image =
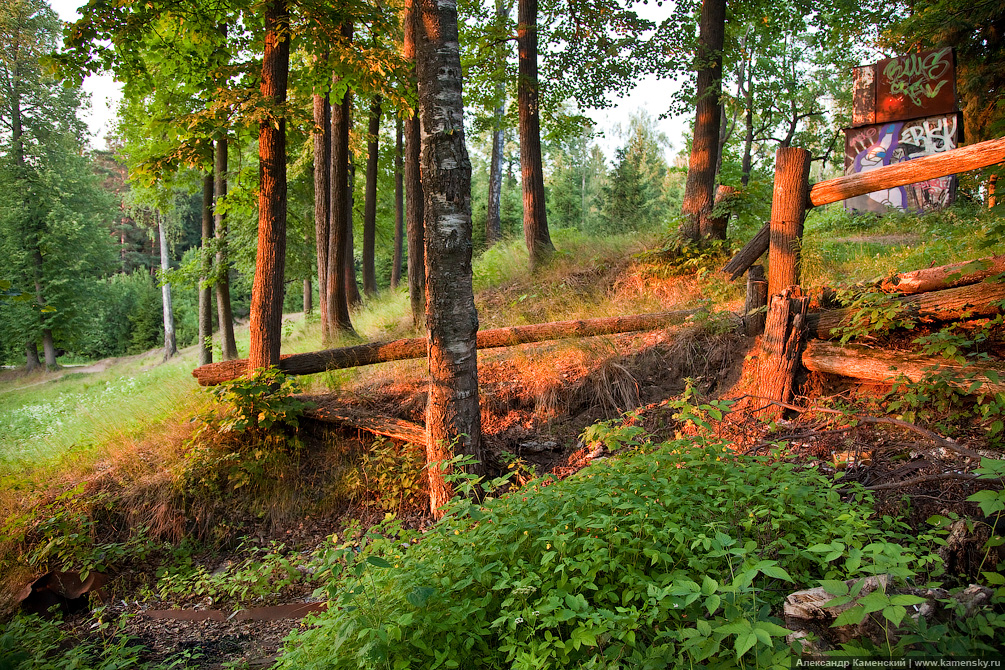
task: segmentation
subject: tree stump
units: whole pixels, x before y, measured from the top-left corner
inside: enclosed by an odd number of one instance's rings
[[[801,364],[801,354],[805,339],[805,327],[809,296],[803,296],[799,286],[790,286],[771,298],[761,342],[757,376],[757,395],[765,399],[787,402],[791,399],[795,376]],[[771,417],[780,415],[782,409],[773,405],[758,412],[760,416]]]

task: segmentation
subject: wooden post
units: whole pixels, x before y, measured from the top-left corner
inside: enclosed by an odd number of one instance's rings
[[[760,348],[757,376],[757,396],[786,403],[791,399],[795,376],[801,363],[801,350],[805,340],[804,333],[809,297],[802,296],[799,286],[789,286],[779,293],[772,296]],[[776,406],[762,410],[761,415],[771,416],[780,414],[780,409]]]
[[[743,320],[745,330],[747,337],[755,337],[764,331],[766,316],[766,312],[763,308],[767,306],[768,285],[766,280],[763,265],[753,265],[748,271],[746,299]]]
[[[770,236],[770,223],[766,223],[744,247],[720,270],[730,276],[728,281],[734,281],[750,268],[768,249]]]
[[[803,225],[809,194],[808,178],[811,161],[810,153],[803,148],[780,147],[776,153],[775,179],[770,224],[768,293],[773,296],[779,293],[786,287],[799,284],[799,249],[802,241]]]

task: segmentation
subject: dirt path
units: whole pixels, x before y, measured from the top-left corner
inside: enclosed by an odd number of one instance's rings
[[[42,372],[39,379],[32,383],[21,386],[3,390],[0,390],[0,393],[6,393],[20,391],[56,381],[69,374],[87,374],[103,372],[117,362],[123,360],[122,358],[107,358],[87,365],[76,365],[60,366],[56,371],[50,372]]]

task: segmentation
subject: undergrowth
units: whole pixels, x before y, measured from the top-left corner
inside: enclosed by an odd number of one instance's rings
[[[939,574],[941,561],[928,549],[936,535],[913,535],[902,521],[874,517],[870,493],[854,487],[844,489],[823,474],[773,456],[737,456],[716,439],[699,437],[652,445],[642,429],[606,423],[592,428],[588,439],[637,450],[632,456],[597,463],[566,480],[537,479],[518,492],[477,503],[462,498],[439,525],[419,537],[392,523],[361,538],[348,533],[327,552],[329,610],[308,629],[291,634],[279,668],[549,668],[788,667],[794,651],[782,639],[788,632],[777,617],[784,595],[801,588],[875,575],[891,575],[899,583],[920,583]],[[974,654],[1000,641],[1005,618],[996,614],[968,647]],[[678,419],[708,426],[704,417],[724,411],[719,403],[693,408],[684,400],[677,402]],[[876,614],[889,625],[899,609]]]

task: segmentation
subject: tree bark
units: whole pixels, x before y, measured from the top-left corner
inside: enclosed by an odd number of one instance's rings
[[[554,250],[547,223],[542,157],[540,141],[539,89],[537,59],[538,55],[537,21],[538,17],[538,0],[518,0],[517,44],[518,48],[518,107],[523,197],[523,220],[525,239],[530,258],[531,271],[548,259]]]
[[[891,295],[891,301],[898,303],[901,307],[900,318],[913,319],[938,322],[943,322],[967,318],[991,316],[1000,313],[1000,304],[1005,298],[1005,283],[993,283],[988,282],[979,284],[899,297]],[[807,323],[809,330],[822,340],[832,338],[831,330],[850,324],[857,310],[849,308],[813,312],[807,316]]]
[[[331,182],[330,191],[331,203],[327,282],[328,314],[330,321],[329,338],[340,332],[354,332],[349,313],[347,296],[345,268],[347,260],[348,231],[347,223],[351,221],[349,213],[349,177],[348,173],[350,116],[352,98],[348,89],[339,103],[331,105]],[[352,42],[353,24],[346,22],[341,25],[341,34],[347,45]]]
[[[809,185],[808,180],[811,158],[807,150],[799,148],[779,147],[776,152],[776,166],[771,214],[768,271],[768,295],[773,296],[789,286],[798,285],[800,278],[800,254]]]
[[[394,170],[395,168],[395,224],[394,245],[390,284],[391,290],[396,290],[400,281],[403,250],[404,226],[404,196],[403,173],[403,122],[400,116],[396,116],[396,137]]]
[[[177,354],[176,338],[175,333],[171,288],[170,283],[164,280],[162,287],[163,324],[164,332],[164,361]],[[169,251],[163,222],[159,214],[157,217],[160,254],[160,265],[162,272],[167,272],[170,268]]]
[[[767,307],[768,289],[763,266],[755,265],[749,268],[743,321],[747,337],[754,337],[761,334],[764,330],[766,321],[766,313],[763,308]]]
[[[407,262],[408,286],[413,325],[417,328],[423,323],[425,315],[425,300],[424,203],[420,166],[421,134],[419,109],[417,108],[405,123],[405,157],[404,161],[406,197],[405,206],[406,210]],[[416,26],[418,18],[417,0],[406,0],[405,12],[404,41],[403,47],[404,57],[413,63],[413,77],[416,54]]]
[[[702,237],[714,233],[708,225],[714,201],[715,171],[720,125],[720,106],[722,71],[722,56],[725,28],[725,0],[703,0],[699,22],[699,41],[696,61],[698,65],[696,93],[696,113],[693,138],[682,206],[683,219],[679,236],[684,240],[696,241]]]
[[[289,9],[286,0],[269,0],[265,7],[265,41],[260,88],[261,95],[278,108],[279,117],[265,118],[259,125],[260,184],[258,238],[255,273],[252,291],[250,326],[249,372],[278,365],[280,358],[286,239],[287,193],[286,170],[286,118],[282,108],[286,103],[289,66]]]
[[[416,24],[417,80],[422,123],[421,148],[425,220],[426,312],[430,382],[427,410],[427,455],[431,512],[438,516],[452,495],[440,462],[456,453],[473,457],[479,463],[470,467],[473,472],[485,472],[481,441],[476,339],[478,320],[473,298],[472,275],[472,229],[470,191],[471,167],[465,145],[461,73],[456,0],[418,0],[419,20]]]
[[[331,106],[327,90],[324,95],[315,94],[313,98],[314,138],[315,235],[316,241],[316,257],[318,273],[319,305],[322,341],[327,342],[331,337],[331,322],[329,318],[328,289],[328,278],[330,239],[331,191]]]
[[[954,361],[939,357],[920,356],[902,352],[886,351],[848,345],[838,345],[821,341],[809,342],[802,356],[803,365],[810,371],[847,377],[865,382],[890,384],[903,377],[912,382],[918,382],[931,373],[950,372],[955,374],[945,377],[946,384],[983,393],[1005,393],[1005,364],[976,362],[963,366]]]
[[[574,320],[494,329],[478,332],[476,340],[478,349],[498,348],[557,339],[580,338],[649,330],[680,324],[699,310],[692,309],[650,314],[620,316],[583,320]],[[279,366],[288,375],[313,374],[329,370],[355,367],[399,360],[421,358],[427,356],[428,344],[427,338],[410,338],[387,342],[371,343],[310,353],[284,355]],[[241,376],[247,365],[240,361],[231,361],[198,368],[193,373],[200,385],[213,385]]]
[[[805,323],[809,298],[802,296],[799,286],[791,286],[771,297],[758,359],[757,396],[786,403],[791,399],[795,375],[800,365],[802,348],[805,341]],[[761,411],[762,416],[776,415],[781,411],[776,405]]]
[[[42,366],[38,354],[37,343],[33,341],[29,341],[26,346],[26,372],[32,372]]]
[[[201,267],[199,288],[198,315],[198,340],[197,344],[198,358],[198,365],[205,365],[213,362],[212,348],[213,316],[213,301],[212,288],[209,283],[212,272],[212,259],[208,251],[208,245],[214,236],[213,223],[213,199],[214,177],[210,171],[203,177],[203,191],[201,233]]]
[[[418,445],[426,445],[426,430],[424,426],[396,418],[383,416],[368,416],[353,414],[329,405],[325,405],[323,396],[315,401],[318,406],[305,412],[304,417],[315,421],[347,427],[365,431]]]
[[[217,262],[216,295],[221,347],[221,358],[226,361],[237,359],[238,355],[233,325],[233,318],[229,288],[228,229],[226,214],[222,210],[220,202],[227,192],[228,150],[228,138],[224,134],[217,139],[215,148],[214,171],[215,234],[217,239]]]
[[[870,286],[880,291],[905,295],[922,293],[976,284],[1005,273],[1005,255],[989,257],[897,274],[874,283],[860,286]]]
[[[363,283],[364,293],[368,296],[376,295],[377,290],[375,267],[376,206],[377,202],[377,187],[379,147],[379,130],[382,111],[382,97],[378,95],[373,98],[370,113],[368,131],[366,180],[365,189],[363,233]]]

